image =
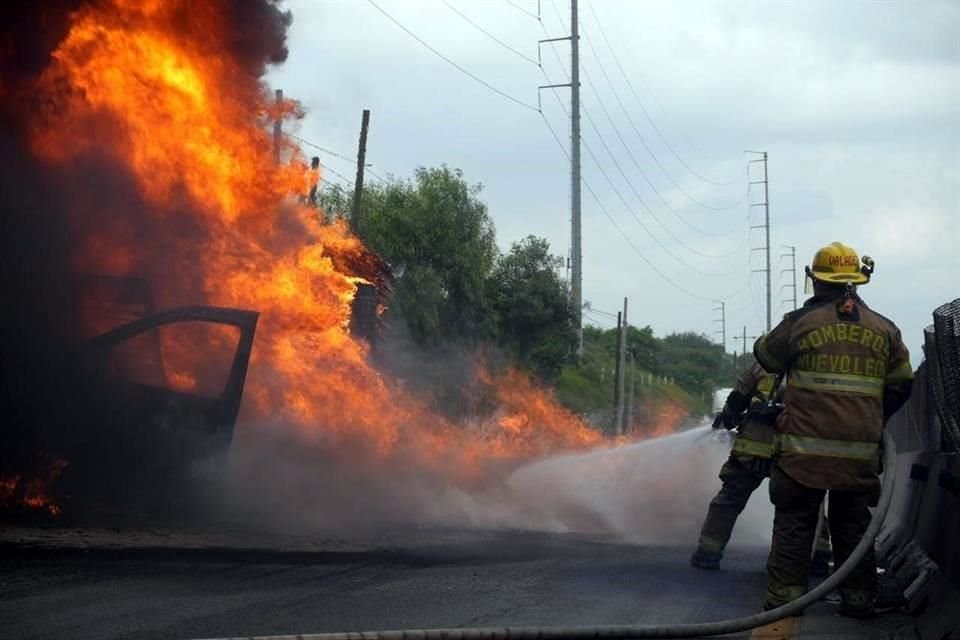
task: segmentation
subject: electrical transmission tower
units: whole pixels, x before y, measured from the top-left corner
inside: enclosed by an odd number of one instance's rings
[[[765,268],[752,270],[756,272],[764,272],[766,276],[766,332],[770,332],[772,325],[771,260],[770,237],[769,197],[767,164],[768,156],[767,151],[747,151],[747,153],[761,155],[760,159],[753,159],[748,162],[748,182],[749,186],[763,184],[763,201],[755,203],[751,200],[749,204],[750,208],[759,207],[764,207],[764,225],[751,225],[751,229],[765,229],[765,246],[761,248],[752,248],[751,251],[765,251]],[[763,175],[762,180],[751,180],[749,172],[749,166],[762,162],[763,168]]]
[[[714,307],[713,311],[715,312],[720,311],[720,318],[714,319],[714,323],[721,323],[721,328],[713,332],[721,334],[721,344],[722,344],[724,353],[726,353],[726,346],[727,342],[726,337],[725,301],[717,301],[719,305],[718,307]]]
[[[782,269],[780,274],[787,273],[791,273],[791,282],[782,286],[781,291],[784,289],[790,289],[792,293],[791,299],[793,311],[798,308],[798,299],[796,271],[796,247],[791,245],[782,245],[790,251],[781,255],[781,260],[784,258],[790,258],[792,266],[788,269]]]
[[[571,249],[571,292],[577,338],[577,356],[581,355],[583,348],[582,297],[581,196],[581,160],[579,47],[578,0],[571,0],[571,32],[569,36],[545,39],[538,41],[538,49],[541,43],[569,40],[571,44],[571,81],[567,83],[547,85],[541,85],[539,89],[571,87]]]

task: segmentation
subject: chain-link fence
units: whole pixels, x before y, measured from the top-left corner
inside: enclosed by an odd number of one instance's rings
[[[930,378],[930,386],[936,416],[940,423],[944,449],[953,452],[960,452],[960,298],[938,308],[933,312],[934,323],[925,330],[925,353],[929,368]]]

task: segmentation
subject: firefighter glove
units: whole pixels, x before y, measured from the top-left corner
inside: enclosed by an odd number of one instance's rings
[[[713,428],[718,428],[722,425],[728,431],[737,427],[734,417],[734,415],[726,405],[723,410],[716,417],[713,424]]]

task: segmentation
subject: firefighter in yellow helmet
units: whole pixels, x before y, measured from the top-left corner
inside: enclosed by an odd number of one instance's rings
[[[819,249],[806,273],[815,293],[802,308],[786,315],[781,323],[755,343],[754,354],[760,364],[771,373],[786,374],[785,409],[776,420],[777,452],[770,479],[770,495],[776,510],[772,545],[768,563],[768,584],[765,608],[774,608],[799,597],[807,590],[810,556],[820,504],[829,490],[829,525],[836,565],[844,562],[867,529],[870,518],[868,507],[875,505],[879,494],[880,443],[885,422],[909,397],[913,375],[908,352],[894,323],[869,308],[857,293],[857,286],[868,283],[873,272],[873,261],[866,257],[861,260],[853,249],[838,242]],[[876,612],[876,560],[871,552],[840,586],[840,614],[867,618]]]
[[[735,388],[729,393],[722,410],[716,417],[713,427],[739,430],[731,454],[720,470],[721,489],[711,502],[701,531],[697,548],[690,560],[693,566],[704,569],[717,569],[737,519],[754,491],[768,475],[774,450],[774,434],[773,423],[778,411],[773,401],[776,395],[776,376],[768,373],[759,365],[755,363],[738,377]]]

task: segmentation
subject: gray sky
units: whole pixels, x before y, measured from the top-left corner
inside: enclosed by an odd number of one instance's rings
[[[960,2],[626,2],[581,0],[583,139],[601,165],[583,148],[583,178],[629,240],[619,233],[585,186],[583,194],[584,297],[597,309],[614,312],[628,295],[632,325],[651,325],[658,335],[685,330],[710,333],[719,328],[710,298],[726,299],[729,351],[739,347],[730,336],[743,330],[754,336],[764,328],[764,276],[750,272],[763,266],[762,231],[747,228],[762,223],[762,207],[753,208],[749,223],[747,201],[719,212],[693,202],[724,208],[746,197],[746,148],[769,151],[774,321],[788,309],[783,243],[797,246],[798,283],[802,300],[802,266],[818,247],[838,239],[877,259],[877,275],[861,293],[870,305],[899,324],[917,365],[922,332],[934,307],[960,295],[960,36]],[[482,182],[501,248],[529,234],[546,237],[558,255],[567,253],[569,242],[569,163],[538,112],[537,85],[568,81],[570,44],[543,45],[543,68],[504,47],[471,25],[464,16],[535,62],[538,39],[568,35],[569,5],[563,0],[541,0],[542,22],[536,19],[536,0],[376,1],[383,10],[456,64],[532,109],[500,96],[440,59],[366,1],[286,1],[294,16],[287,63],[271,72],[268,82],[303,103],[309,113],[295,132],[307,140],[348,156],[355,154],[361,109],[372,110],[367,159],[377,174],[409,177],[418,165],[460,167],[470,182]],[[553,94],[542,91],[543,114],[568,148],[569,121]],[[352,180],[354,169],[348,162],[320,152],[321,162]],[[569,89],[559,89],[560,102],[569,107]],[[638,252],[674,283],[653,272]],[[753,180],[762,177],[760,165],[753,165]]]

